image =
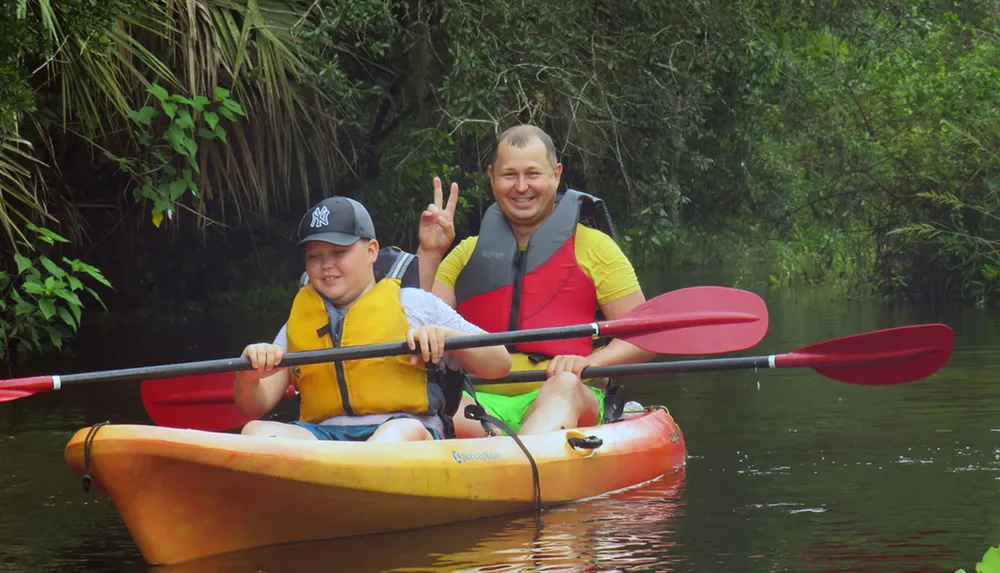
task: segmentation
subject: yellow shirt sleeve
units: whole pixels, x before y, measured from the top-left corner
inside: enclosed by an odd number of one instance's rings
[[[598,304],[603,306],[620,298],[641,290],[634,268],[620,248],[610,236],[598,230],[582,225],[577,225],[575,252],[578,263],[593,282],[597,290]]]
[[[435,279],[454,290],[458,275],[469,261],[477,243],[478,237],[474,236],[466,238],[462,241],[443,259],[438,268]]]

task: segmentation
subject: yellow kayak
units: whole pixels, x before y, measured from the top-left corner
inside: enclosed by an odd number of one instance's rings
[[[136,425],[109,425],[79,430],[66,446],[65,455],[72,472],[82,477],[87,466],[95,489],[108,494],[145,559],[152,564],[172,564],[237,550],[293,542],[389,532],[532,510],[536,507],[536,488],[529,459],[510,437],[501,437],[403,443],[317,442]],[[538,467],[538,491],[545,506],[570,502],[633,486],[676,471],[684,466],[685,446],[682,433],[666,409],[656,408],[608,425],[520,437]],[[571,438],[587,438],[588,447]]]

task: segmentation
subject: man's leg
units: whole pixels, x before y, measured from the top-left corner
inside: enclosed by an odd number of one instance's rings
[[[466,406],[476,404],[471,398],[463,392],[458,410],[453,417],[453,421],[457,438],[479,438],[486,437],[487,435],[480,421],[469,419],[465,417],[465,412]]]
[[[601,405],[594,392],[581,382],[580,378],[569,372],[565,372],[549,379],[544,383],[537,397],[527,411],[519,431],[520,435],[541,433],[571,428],[591,426],[598,423]]]

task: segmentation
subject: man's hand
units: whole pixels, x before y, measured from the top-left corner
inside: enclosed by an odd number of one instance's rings
[[[592,365],[589,357],[574,355],[560,355],[553,358],[546,369],[546,376],[550,378],[564,372],[571,372],[579,378],[584,369]]]
[[[459,190],[457,183],[451,183],[447,205],[443,203],[442,183],[440,177],[434,177],[433,181],[434,193],[434,200],[421,215],[419,229],[420,248],[423,252],[436,254],[440,258],[451,245],[455,238],[454,215],[458,200]]]

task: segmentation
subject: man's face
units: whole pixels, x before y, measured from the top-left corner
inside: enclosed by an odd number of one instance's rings
[[[531,227],[539,225],[553,210],[562,170],[562,164],[552,165],[544,145],[538,138],[534,138],[525,146],[519,149],[503,142],[497,150],[496,161],[487,169],[495,199],[512,226]]]
[[[321,294],[336,305],[350,304],[360,296],[373,280],[372,267],[378,255],[378,243],[373,240],[361,239],[349,246],[339,246],[319,241],[310,241],[305,244],[305,265],[307,274],[313,287]]]

